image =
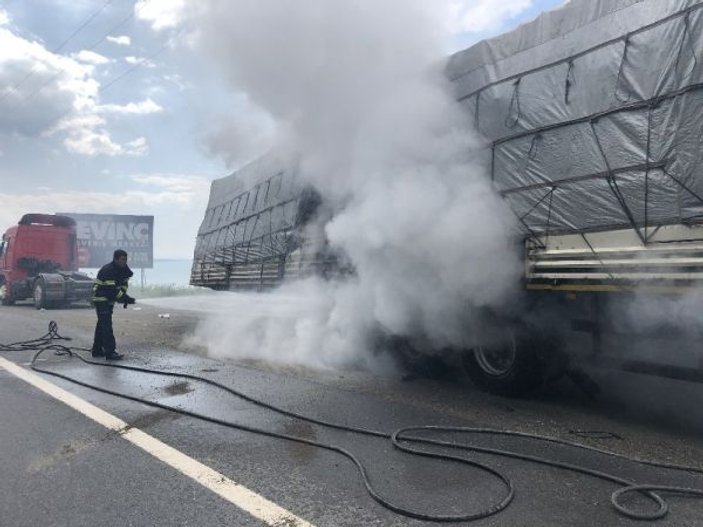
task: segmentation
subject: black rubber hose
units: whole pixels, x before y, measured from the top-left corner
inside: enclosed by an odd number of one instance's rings
[[[77,358],[88,364],[172,377],[195,380],[217,387],[233,395],[286,416],[341,430],[385,438],[390,438],[392,434],[368,429],[346,426],[315,419],[268,404],[209,379],[195,375],[173,372],[167,372],[145,368],[120,364],[90,361],[81,356],[77,351],[91,351],[85,348],[70,347],[60,344],[53,344],[57,340],[72,340],[58,334],[58,327],[50,327],[50,332],[38,339],[0,346],[0,351],[19,351],[36,350],[30,365],[31,369],[104,393],[212,423],[261,435],[295,442],[336,452],[350,459],[357,468],[367,491],[373,499],[386,508],[404,516],[426,521],[439,522],[457,522],[477,520],[496,514],[507,507],[514,497],[514,488],[509,479],[494,469],[481,463],[454,456],[426,453],[421,454],[472,466],[493,475],[501,481],[506,488],[505,495],[498,502],[483,510],[473,513],[450,515],[439,515],[417,512],[397,504],[383,497],[372,485],[364,466],[356,456],[344,448],[334,445],[227,421],[122,393],[84,382],[66,375],[37,366],[36,361],[45,351],[53,351],[58,355],[66,355]]]
[[[72,340],[59,335],[57,325],[52,321],[49,326],[49,332],[41,338],[0,346],[0,351],[21,351],[36,350],[30,366],[33,370],[60,378],[91,389],[151,406],[224,426],[267,436],[296,442],[336,452],[350,459],[358,469],[365,487],[374,500],[389,509],[402,515],[427,521],[442,522],[472,521],[492,516],[505,509],[514,498],[514,488],[509,479],[498,471],[484,464],[460,457],[430,452],[409,446],[408,442],[490,454],[532,462],[583,474],[621,485],[611,496],[611,502],[616,511],[629,518],[637,520],[655,520],[663,518],[668,512],[668,505],[657,492],[686,496],[703,497],[703,489],[657,485],[640,485],[614,475],[572,464],[510,451],[407,435],[408,432],[440,432],[499,435],[542,441],[585,450],[659,468],[686,471],[697,474],[703,474],[703,470],[696,467],[654,462],[623,455],[561,439],[527,433],[487,428],[466,427],[422,426],[405,427],[390,433],[366,428],[349,426],[314,418],[274,406],[212,380],[191,374],[155,370],[147,368],[87,360],[75,351],[90,351],[84,348],[70,347],[53,343],[57,340]],[[287,434],[283,434],[214,418],[92,385],[59,373],[38,367],[35,360],[46,351],[55,351],[57,355],[75,356],[87,364],[122,369],[150,374],[194,380],[214,386],[240,398],[283,415],[329,428],[390,439],[394,447],[409,454],[461,463],[475,467],[494,476],[504,484],[506,492],[502,499],[485,509],[477,512],[460,515],[434,515],[416,512],[395,504],[384,498],[373,488],[363,465],[353,454],[344,448]],[[621,501],[624,496],[633,492],[641,494],[651,500],[658,508],[652,512],[639,512],[626,507]]]

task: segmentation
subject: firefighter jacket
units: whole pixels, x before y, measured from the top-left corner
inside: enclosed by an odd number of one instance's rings
[[[102,267],[99,271],[96,279],[94,280],[92,301],[95,303],[106,302],[112,304],[123,301],[127,295],[128,282],[129,278],[133,276],[133,272],[127,266],[123,267],[117,266],[114,262],[110,262]]]

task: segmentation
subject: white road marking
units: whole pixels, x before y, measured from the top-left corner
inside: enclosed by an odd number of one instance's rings
[[[159,460],[177,470],[254,517],[271,526],[314,527],[314,525],[296,516],[290,512],[205,465],[138,429],[130,426],[125,422],[109,413],[49,382],[38,375],[19,366],[12,362],[0,357],[0,366],[12,374],[65,404],[103,426],[120,434],[123,438],[152,455]]]

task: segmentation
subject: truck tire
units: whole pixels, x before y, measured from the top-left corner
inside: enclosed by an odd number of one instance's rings
[[[540,345],[545,345],[538,338],[521,336],[513,332],[509,332],[508,338],[498,343],[486,345],[478,345],[462,354],[462,361],[465,371],[473,382],[486,391],[499,395],[511,397],[523,396],[533,391],[544,384],[546,378],[544,365],[540,359]]]
[[[0,278],[0,303],[5,306],[9,306],[14,304],[15,302],[13,297],[11,291],[9,291],[4,279],[5,278]]]
[[[46,284],[44,279],[40,278],[35,281],[33,288],[33,295],[34,305],[37,310],[41,309],[45,309],[49,307],[46,298]]]

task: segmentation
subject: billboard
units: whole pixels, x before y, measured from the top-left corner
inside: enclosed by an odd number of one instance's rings
[[[99,268],[112,260],[114,249],[123,249],[128,252],[129,258],[128,263],[131,268],[153,268],[153,234],[154,216],[145,216],[98,214],[58,213],[73,218],[76,222],[79,268]]]

